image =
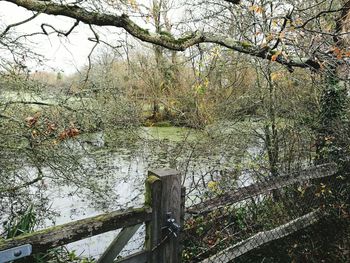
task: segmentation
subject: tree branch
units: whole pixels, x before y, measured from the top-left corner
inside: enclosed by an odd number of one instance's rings
[[[44,2],[37,0],[0,0],[13,3],[28,10],[35,11],[52,15],[60,15],[72,18],[87,24],[101,26],[112,26],[125,29],[131,35],[143,41],[161,46],[171,50],[179,51],[183,51],[192,46],[202,43],[215,43],[238,52],[270,60],[274,56],[275,51],[268,48],[263,48],[240,42],[228,37],[222,35],[206,32],[199,32],[199,31],[183,34],[180,38],[175,38],[170,35],[152,33],[147,30],[142,28],[132,21],[127,15],[123,14],[119,16],[92,11],[89,11],[76,5],[62,4],[50,2]],[[321,69],[318,62],[309,58],[286,58],[280,55],[275,61],[290,68],[297,67],[304,68]],[[239,3],[239,0],[226,1],[228,2]]]
[[[240,2],[240,0],[225,0],[223,1],[228,2],[234,4],[239,4]]]
[[[12,24],[7,26],[5,30],[0,34],[0,38],[4,37],[11,28],[19,26],[28,22],[32,20],[37,17],[40,13],[39,12],[32,15],[32,16],[22,21],[15,23]]]
[[[68,31],[65,32],[61,30],[56,29],[55,27],[49,24],[45,23],[42,24],[41,27],[43,31],[43,32],[45,35],[49,35],[49,34],[45,28],[45,27],[49,27],[50,28],[60,36],[61,35],[66,36],[64,37],[68,37],[71,34],[75,27],[77,27],[79,23],[79,21],[77,20]]]
[[[20,185],[9,188],[0,188],[0,193],[5,192],[15,192],[19,190],[32,185],[42,180],[43,179],[43,175],[41,174],[37,176],[37,177],[30,181],[24,183]]]

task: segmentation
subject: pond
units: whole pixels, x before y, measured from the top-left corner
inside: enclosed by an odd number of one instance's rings
[[[186,188],[187,195],[186,200],[186,205],[192,205],[213,194],[209,186],[211,181],[217,182],[221,188],[239,187],[251,184],[254,180],[246,167],[255,157],[259,156],[261,147],[251,139],[245,123],[237,123],[226,126],[222,124],[199,130],[177,127],[150,127],[132,128],[125,130],[116,129],[90,134],[83,134],[73,139],[62,142],[57,152],[52,152],[48,162],[41,170],[45,176],[39,190],[32,188],[34,198],[45,200],[46,208],[55,212],[46,218],[39,228],[44,228],[69,222],[116,210],[142,206],[144,201],[144,183],[149,169],[164,168],[175,168],[183,174],[183,184]],[[118,230],[76,242],[68,245],[68,249],[74,250],[76,254],[98,258],[118,233]],[[142,249],[145,229],[141,227],[134,237],[125,248],[121,255],[126,255]],[[23,168],[16,172],[19,174],[36,176],[37,170],[23,161]]]
[[[102,133],[83,135],[73,141],[67,143],[67,147],[84,152],[80,161],[88,177],[93,174],[92,182],[98,181],[98,186],[107,192],[100,196],[88,189],[79,188],[62,184],[46,182],[47,186],[46,194],[51,202],[51,209],[58,212],[54,220],[54,224],[61,224],[118,209],[142,206],[144,201],[144,183],[149,169],[169,167],[177,169],[183,173],[183,183],[188,189],[187,204],[194,204],[209,194],[208,183],[212,181],[226,181],[225,185],[232,187],[233,182],[239,187],[251,184],[253,181],[249,175],[240,168],[245,161],[258,153],[258,149],[251,147],[246,148],[246,142],[229,144],[230,137],[222,140],[217,133],[213,139],[214,131],[198,131],[186,128],[170,127],[152,127],[148,128],[141,128],[132,134],[132,139],[126,139],[131,134],[124,134],[119,131],[113,135]],[[91,256],[97,258],[114,238],[118,231],[115,231],[70,244],[68,248],[75,251],[79,255]],[[145,230],[141,228],[121,254],[125,255],[142,248]],[[241,169],[239,174],[240,180],[237,180],[237,169]],[[52,221],[46,220],[46,226],[52,225]]]

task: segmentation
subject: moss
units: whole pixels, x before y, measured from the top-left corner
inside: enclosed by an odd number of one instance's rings
[[[148,29],[145,29],[140,27],[138,28],[141,34],[151,35],[150,34],[150,33]]]
[[[158,33],[162,36],[165,36],[169,38],[174,39],[173,35],[168,31],[161,31]]]
[[[41,235],[44,234],[48,234],[53,231],[55,231],[55,232],[63,228],[66,225],[57,225],[59,226],[54,226],[49,228],[33,232],[24,234],[20,236],[4,240],[5,239],[0,240],[0,250],[3,249],[7,249],[7,243],[12,241],[16,241],[16,243],[21,244],[23,244],[26,240],[39,234]]]
[[[146,188],[145,195],[145,205],[149,207],[151,206],[152,202],[152,191],[151,187],[155,181],[160,180],[157,176],[153,175],[149,175],[146,181],[145,188]]]
[[[48,249],[56,246],[55,245],[59,246],[60,240],[66,240],[67,238],[71,238],[71,236],[67,236],[67,231],[71,231],[75,239],[80,236],[85,239],[86,235],[85,227],[91,228],[91,231],[96,229],[109,220],[109,218],[116,217],[128,213],[138,213],[149,212],[149,208],[145,207],[140,208],[134,208],[123,211],[118,211],[105,214],[85,219],[80,220],[65,224],[52,227],[38,231],[26,234],[13,238],[0,241],[0,250],[7,249],[9,245],[15,244],[17,245],[34,242],[37,247],[38,243],[38,239],[43,240],[48,242],[46,243],[40,243],[42,247],[39,249]],[[78,228],[75,226],[84,225],[84,229]]]
[[[193,38],[195,36],[192,34],[187,36],[181,37],[180,38],[173,40],[178,44],[182,44],[189,40]]]
[[[239,43],[242,44],[240,45],[244,48],[251,48],[253,45],[251,43],[244,41]]]
[[[145,185],[146,190],[145,193],[145,203],[146,207],[151,207],[152,205],[152,186],[155,182],[160,180],[157,176],[153,175],[149,175],[147,179]],[[146,226],[146,231],[145,236],[146,234],[145,241],[145,247],[148,249],[152,249],[152,247],[151,240],[150,240],[152,228],[150,223],[147,223]]]

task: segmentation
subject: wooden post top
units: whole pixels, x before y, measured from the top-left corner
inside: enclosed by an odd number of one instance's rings
[[[168,168],[161,168],[163,169],[159,169],[149,170],[149,174],[154,175],[160,178],[163,177],[172,176],[176,176],[174,175],[178,176],[180,173],[180,172],[174,169]]]

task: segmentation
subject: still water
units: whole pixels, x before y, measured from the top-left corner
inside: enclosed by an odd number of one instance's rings
[[[66,147],[80,156],[78,162],[84,175],[78,181],[83,182],[84,188],[73,184],[59,183],[48,180],[44,182],[46,188],[45,192],[52,210],[57,212],[53,219],[47,220],[43,226],[57,225],[89,217],[110,211],[142,206],[144,199],[144,183],[148,170],[156,168],[172,167],[181,171],[183,176],[183,185],[187,187],[187,206],[196,203],[209,194],[208,182],[212,181],[221,182],[230,187],[234,184],[239,187],[251,184],[253,180],[249,174],[242,169],[246,160],[251,160],[253,155],[258,155],[259,149],[253,146],[247,147],[247,142],[243,140],[239,141],[231,141],[228,134],[193,130],[184,128],[167,127],[155,128],[143,128],[134,133],[131,139],[116,140],[103,133],[98,133],[80,137],[67,143]],[[106,248],[119,231],[113,231],[67,245],[70,250],[75,250],[78,255],[90,256],[97,258]],[[142,226],[121,254],[126,255],[137,251],[142,248],[144,236],[144,229]],[[128,136],[118,133],[119,138],[128,138]],[[49,169],[45,172],[50,173]]]

